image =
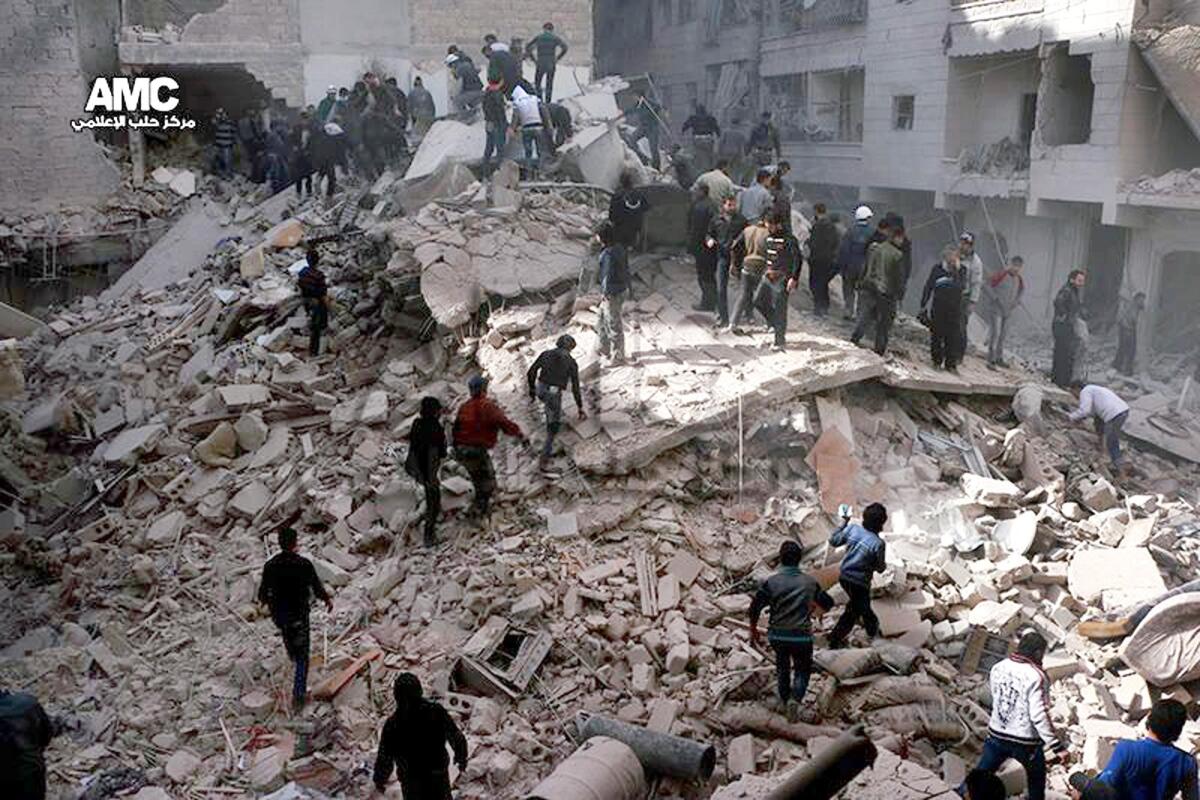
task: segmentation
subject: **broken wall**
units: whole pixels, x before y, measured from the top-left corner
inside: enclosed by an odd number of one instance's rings
[[[408,0],[412,23],[411,40],[414,44],[414,58],[444,57],[447,44],[457,43],[475,59],[477,64],[483,63],[477,56],[485,34],[494,33],[504,42],[517,35],[527,42],[541,31],[544,22],[553,21],[555,32],[567,42],[569,50],[560,67],[591,64],[592,58],[592,0],[459,0],[453,4],[453,13],[447,13],[447,5],[441,0]]]
[[[0,0],[0,54],[0,105],[5,121],[5,134],[0,144],[0,209],[40,210],[67,204],[83,205],[111,193],[118,185],[119,175],[89,132],[75,133],[68,122],[83,116],[88,87],[85,79],[81,44],[96,41],[92,32],[104,29],[104,15],[86,3],[82,29],[73,3],[48,4],[37,0]],[[87,48],[89,69],[97,68],[95,50]]]

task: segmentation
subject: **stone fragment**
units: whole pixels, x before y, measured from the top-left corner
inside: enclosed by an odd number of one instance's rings
[[[153,545],[171,545],[182,536],[187,517],[186,513],[180,510],[175,510],[161,516],[149,527],[146,536],[147,541]]]
[[[252,519],[265,507],[272,497],[272,493],[261,481],[255,480],[243,487],[229,502],[227,506],[227,511],[235,516],[245,519]]]
[[[192,454],[196,459],[209,466],[229,466],[237,455],[238,434],[234,426],[227,422],[221,422],[213,431],[193,448]]]
[[[266,386],[259,384],[233,384],[219,387],[216,391],[219,398],[226,408],[233,411],[265,405],[271,401],[270,389]]]
[[[681,675],[686,671],[690,658],[690,645],[686,642],[681,642],[671,647],[666,656],[666,669],[670,675]]]
[[[171,755],[164,766],[164,770],[167,776],[176,784],[184,784],[201,767],[202,761],[195,753],[188,750],[179,750]]]
[[[681,550],[675,554],[666,566],[667,571],[676,576],[684,589],[692,585],[704,567],[704,562],[692,554]]]
[[[267,439],[269,428],[262,418],[261,414],[257,412],[246,413],[239,418],[234,427],[239,445],[244,452],[252,453],[258,450]]]
[[[1100,549],[1075,550],[1068,565],[1068,589],[1075,598],[1087,604],[1095,604],[1108,594],[1112,603],[1117,603],[1121,600],[1131,603],[1149,599],[1165,592],[1166,588],[1157,564],[1147,548]]]
[[[149,451],[165,433],[165,426],[158,424],[151,424],[131,429],[127,429],[118,434],[108,445],[104,452],[104,460],[109,463],[120,462],[128,462]]]
[[[372,600],[378,601],[387,596],[400,582],[404,576],[404,569],[397,559],[389,559],[380,566],[368,585],[368,593]]]
[[[960,479],[961,488],[966,496],[973,501],[990,508],[1000,508],[1015,507],[1024,494],[1019,487],[1008,481],[984,477],[973,473],[964,473]]]
[[[747,733],[736,737],[731,740],[728,749],[728,772],[731,777],[736,777],[754,772],[756,764],[754,749],[754,739],[752,734]]]
[[[366,425],[378,424],[387,420],[389,407],[389,400],[387,392],[382,390],[376,390],[368,393],[365,397],[360,415],[359,421]]]
[[[1080,482],[1079,489],[1082,503],[1094,512],[1102,512],[1117,506],[1118,498],[1115,488],[1104,477],[1097,477],[1093,480]]]

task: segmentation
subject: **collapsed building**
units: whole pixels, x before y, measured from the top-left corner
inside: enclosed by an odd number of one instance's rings
[[[1194,347],[1198,258],[1196,183],[1189,171],[1200,165],[1200,113],[1193,76],[1198,54],[1195,2],[970,2],[966,0],[917,0],[900,3],[859,0],[646,0],[598,5],[596,29],[598,71],[651,75],[677,131],[695,101],[706,105],[727,126],[754,124],[760,109],[772,109],[801,196],[848,214],[859,201],[900,212],[913,229],[918,265],[933,264],[943,243],[970,229],[990,270],[1015,254],[1025,257],[1026,305],[1039,336],[1046,336],[1053,297],[1071,269],[1089,270],[1087,297],[1093,332],[1105,330],[1116,313],[1118,297],[1145,291],[1149,298],[1140,342],[1160,352],[1182,353]]]

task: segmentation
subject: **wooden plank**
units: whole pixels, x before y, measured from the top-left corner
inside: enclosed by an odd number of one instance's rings
[[[336,696],[362,668],[372,661],[382,657],[383,651],[377,648],[357,658],[349,665],[339,672],[327,679],[311,692],[314,700],[328,700]]]
[[[635,555],[635,560],[640,594],[641,608],[643,615],[651,618],[658,617],[658,604],[656,575],[657,571],[652,554],[644,550],[640,550]]]

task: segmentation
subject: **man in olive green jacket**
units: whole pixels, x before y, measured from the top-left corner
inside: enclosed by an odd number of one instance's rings
[[[857,345],[865,333],[867,326],[873,321],[875,328],[875,352],[882,356],[886,353],[890,330],[894,320],[898,304],[904,292],[904,253],[901,247],[905,238],[904,227],[894,226],[887,241],[874,243],[869,247],[865,271],[859,281],[858,320],[850,341]]]

